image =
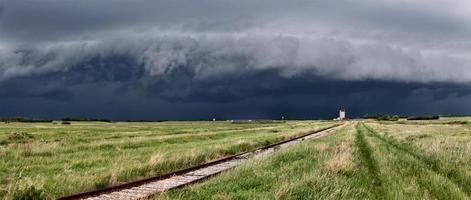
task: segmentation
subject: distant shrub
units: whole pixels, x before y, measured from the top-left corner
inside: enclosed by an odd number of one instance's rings
[[[451,122],[446,122],[446,124],[463,124],[461,125],[466,124],[469,122],[465,121],[449,121]]]
[[[390,115],[374,114],[367,114],[363,116],[363,119],[374,119],[382,121],[397,121],[401,118],[397,115]]]
[[[26,132],[13,132],[8,135],[8,138],[0,141],[0,145],[7,145],[11,143],[26,143],[30,141],[30,140],[34,138],[35,137],[31,134]]]
[[[61,124],[64,125],[70,125],[72,123],[68,121],[62,121]]]
[[[36,189],[34,186],[30,186],[30,187],[20,190],[16,190],[13,195],[13,199],[16,200],[42,200],[46,199],[45,195],[43,191],[39,189]]]
[[[385,115],[380,117],[376,120],[385,121],[397,121],[399,120],[399,116],[395,115],[391,116],[389,115]]]
[[[255,120],[255,122],[262,124],[266,124],[277,123],[286,123],[286,121],[284,120]]]
[[[421,134],[419,135],[414,135],[408,136],[404,139],[406,139],[406,141],[410,141],[418,139],[428,138],[432,136],[425,134]]]
[[[363,117],[363,119],[378,119],[384,115],[376,114],[365,114]]]
[[[282,123],[286,123],[286,121],[278,120],[235,120],[230,122],[233,124],[265,124]]]
[[[8,145],[9,144],[8,140],[0,140],[0,145]]]
[[[361,118],[366,119],[373,119],[381,121],[397,121],[401,118],[404,118],[398,115],[391,115],[375,114],[366,114]]]
[[[31,134],[27,132],[12,132],[8,137],[8,142],[13,143],[25,143],[29,141],[35,137]]]
[[[105,122],[112,123],[113,121],[109,119],[105,119],[93,118],[78,118],[69,117],[61,119],[63,121],[92,121]]]
[[[410,116],[412,117],[408,117],[407,120],[437,120],[441,117],[437,116]]]
[[[244,120],[235,120],[230,123],[235,124],[243,124],[254,123],[252,121]]]
[[[125,120],[125,122],[166,122],[170,120],[168,120]]]
[[[7,123],[14,122],[40,122],[38,123],[45,122],[52,122],[52,120],[38,119],[34,119],[22,117],[15,117],[13,118],[0,118],[0,121]]]

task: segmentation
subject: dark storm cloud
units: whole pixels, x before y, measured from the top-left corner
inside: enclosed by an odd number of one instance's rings
[[[4,10],[2,5],[1,7],[0,5],[0,18],[1,18],[3,14],[3,10]]]
[[[25,99],[35,101],[41,99],[51,101],[70,101],[73,97],[73,93],[65,89],[60,85],[47,83],[40,80],[36,80],[20,79],[22,80],[8,81],[0,85],[0,97],[3,99],[15,100],[16,99]]]
[[[465,1],[455,0],[450,3],[420,0],[407,2],[385,0],[375,1],[366,0],[302,1],[293,2],[279,1],[222,1],[206,0],[197,2],[184,0],[174,1],[77,1],[65,0],[28,1],[4,1],[5,15],[0,21],[0,79],[51,73],[66,70],[95,55],[108,56],[127,53],[143,65],[147,73],[155,76],[162,75],[179,65],[192,64],[193,70],[199,78],[223,72],[230,73],[241,70],[250,71],[269,68],[279,69],[285,77],[308,71],[318,75],[347,80],[393,80],[411,82],[470,82],[471,62],[468,53],[471,49],[470,15],[466,6],[470,5]],[[196,56],[200,62],[193,63]]]
[[[90,68],[81,71],[82,75],[93,77],[86,81],[69,81],[67,77],[74,77],[68,72],[59,72],[40,78],[24,78],[20,85],[15,80],[1,90],[9,89],[9,93],[2,93],[0,104],[4,106],[2,113],[6,115],[24,115],[45,118],[52,117],[59,118],[68,116],[101,117],[119,119],[210,119],[214,117],[221,119],[248,118],[279,118],[283,116],[290,118],[333,118],[339,105],[346,105],[349,109],[349,114],[353,117],[376,113],[414,115],[425,114],[465,114],[471,111],[466,104],[471,98],[471,90],[469,86],[445,84],[402,83],[378,81],[347,81],[327,79],[320,77],[305,76],[294,79],[279,76],[277,72],[269,71],[238,77],[229,75],[211,79],[194,79],[184,70],[174,71],[162,81],[146,75],[139,78],[127,78],[119,81],[111,78],[98,78],[107,76],[109,66],[105,66],[99,70]],[[57,90],[57,85],[62,85],[61,89]],[[74,98],[64,98],[65,95]]]
[[[290,77],[305,73],[343,80],[385,80],[411,82],[447,82],[466,83],[471,81],[471,75],[470,60],[465,57],[436,53],[428,53],[412,49],[407,49],[381,44],[358,44],[348,40],[325,37],[315,38],[304,36],[289,36],[265,34],[241,35],[216,33],[212,34],[192,34],[175,32],[170,34],[166,33],[157,33],[152,38],[135,36],[122,38],[110,38],[102,41],[78,42],[66,42],[58,44],[45,44],[22,47],[0,55],[0,80],[24,76],[39,75],[61,71],[66,71],[77,65],[82,65],[91,59],[98,57],[112,57],[116,55],[126,55],[136,62],[135,65],[143,67],[146,73],[157,78],[168,75],[171,71],[185,68],[195,74],[193,78],[202,79],[215,77],[227,74],[244,75],[267,69],[277,70],[281,76]]]
[[[462,31],[455,26],[467,24],[464,18],[455,15],[469,10],[460,10],[456,8],[468,6],[465,1],[453,1],[449,2],[420,0],[407,2],[383,0],[377,1],[364,0],[358,1],[343,0],[323,1],[300,1],[289,2],[278,0],[257,0],[225,1],[203,0],[196,2],[188,0],[170,0],[148,1],[143,0],[129,1],[122,0],[106,1],[99,1],[87,0],[79,1],[67,0],[63,1],[53,0],[34,1],[30,0],[20,1],[7,0],[4,4],[8,7],[7,18],[3,22],[4,26],[9,28],[6,32],[18,33],[22,30],[37,30],[40,36],[46,32],[50,34],[63,33],[71,34],[71,31],[79,31],[78,34],[89,31],[131,26],[136,25],[186,25],[191,27],[195,25],[204,25],[202,31],[223,26],[228,27],[233,27],[234,23],[229,26],[216,23],[230,20],[234,21],[264,17],[271,17],[263,20],[278,20],[286,18],[313,19],[320,17],[324,20],[337,21],[337,23],[348,23],[353,22],[361,24],[369,24],[388,28],[393,27],[408,29],[415,29],[426,28],[434,31]],[[451,30],[446,28],[451,27],[456,27]]]
[[[470,101],[471,65],[471,3],[464,0],[441,1],[437,0],[338,0],[326,1],[242,0],[238,1],[220,0],[165,0],[153,1],[101,0],[61,0],[25,1],[5,0],[0,3],[0,104],[6,105],[0,114],[57,117],[73,114],[85,115],[89,117],[132,118],[212,118],[277,117],[284,115],[298,118],[333,116],[338,105],[347,105],[357,116],[367,113],[403,113],[408,114],[447,113],[458,114],[471,112],[465,102]]]

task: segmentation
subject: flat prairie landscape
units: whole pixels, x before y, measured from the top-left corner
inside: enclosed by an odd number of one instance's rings
[[[306,140],[296,145],[276,151],[273,155],[263,159],[249,159],[246,163],[200,183],[158,194],[155,199],[471,199],[471,118],[461,117],[436,120],[403,120],[395,121],[354,120],[331,134],[317,139]],[[14,199],[40,193],[43,198],[52,199],[69,194],[91,190],[158,175],[193,166],[218,158],[254,149],[302,134],[308,131],[329,127],[344,122],[334,121],[280,121],[208,122],[118,122],[114,123],[98,122],[73,122],[69,125],[58,123],[16,123],[0,124],[0,199]]]
[[[265,160],[253,160],[233,170],[226,172],[219,176],[203,183],[161,194],[155,199],[314,199],[470,199],[471,191],[471,125],[470,118],[445,118],[440,120],[422,121],[410,121],[402,120],[395,122],[357,121],[333,134],[320,139],[307,141],[291,148],[281,150]]]
[[[0,0],[0,200],[267,200],[343,199],[406,200],[471,200],[471,0],[18,0]]]
[[[58,122],[54,123],[0,123],[0,199],[14,199],[30,194],[42,193],[44,198],[53,199],[63,195],[97,189],[125,182],[162,174],[204,163],[211,160],[253,149],[301,134],[307,131],[328,127],[337,122],[321,121],[302,121],[204,122],[119,122],[115,123],[97,122],[73,122],[69,125]]]

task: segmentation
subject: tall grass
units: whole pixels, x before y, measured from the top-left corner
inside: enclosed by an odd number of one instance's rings
[[[364,134],[365,130],[363,124],[359,123],[356,127],[357,132],[356,137],[355,143],[357,148],[358,155],[357,157],[362,166],[364,166],[368,172],[369,177],[370,181],[370,189],[372,196],[376,199],[381,199],[386,195],[381,178],[380,170],[372,149],[365,138]]]
[[[437,124],[419,125],[387,124],[374,122],[360,123],[356,126],[350,126],[332,135],[317,140],[305,141],[300,144],[277,152],[264,160],[253,160],[233,170],[229,171],[206,182],[181,189],[173,190],[155,197],[158,199],[418,199],[471,199],[467,189],[470,180],[469,157],[471,150],[471,127],[464,125]]]
[[[425,167],[448,179],[461,189],[465,194],[471,195],[471,176],[465,174],[465,171],[463,170],[463,166],[449,165],[445,166],[443,162],[437,157],[433,155],[425,153],[424,151],[409,143],[402,143],[397,140],[393,137],[385,137],[380,135],[376,131],[366,125],[365,128],[369,131],[370,135],[378,139],[401,152],[409,155],[422,162],[426,165]]]
[[[305,131],[329,126],[333,123],[313,121],[290,121],[285,123],[269,124],[264,123],[248,124],[232,124],[228,122],[188,122],[130,123],[82,122],[74,122],[70,125],[65,126],[60,124],[46,123],[12,123],[0,125],[0,141],[8,141],[0,146],[0,199],[12,199],[15,193],[34,186],[36,190],[43,191],[44,198],[53,199],[62,195],[104,187],[146,177],[162,174],[200,164],[210,160],[252,149],[287,138],[292,137]]]
[[[265,160],[252,160],[242,166],[221,175],[204,183],[187,188],[176,190],[157,196],[156,199],[364,199],[368,197],[367,175],[366,171],[362,170],[354,160],[354,129],[351,127],[340,130],[335,134],[316,140],[307,140],[295,146],[280,150]]]

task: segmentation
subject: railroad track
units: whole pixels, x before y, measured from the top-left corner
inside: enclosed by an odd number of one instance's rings
[[[113,200],[117,199],[122,200],[133,200],[148,199],[161,192],[199,182],[242,164],[245,161],[250,158],[261,159],[273,153],[278,149],[293,145],[307,139],[318,138],[332,133],[335,129],[345,125],[338,124],[325,128],[308,132],[300,136],[263,147],[254,151],[246,152],[231,156],[226,157],[208,162],[204,164],[167,174],[145,179],[127,183],[106,188],[67,196],[59,198],[58,200],[74,200],[78,199],[101,200]]]

